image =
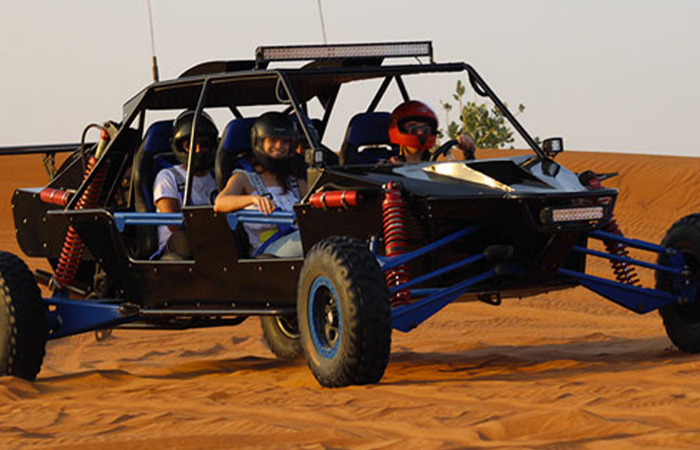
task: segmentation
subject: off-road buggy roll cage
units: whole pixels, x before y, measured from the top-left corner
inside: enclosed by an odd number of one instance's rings
[[[125,104],[121,130],[126,130],[140,116],[138,131],[142,136],[146,110],[185,109],[195,104],[197,118],[205,107],[228,107],[236,118],[243,118],[239,106],[289,104],[286,111],[298,117],[301,130],[313,153],[306,161],[316,167],[325,167],[328,149],[323,149],[321,142],[341,87],[345,83],[379,78],[383,81],[365,112],[374,112],[392,81],[395,81],[405,102],[411,98],[404,84],[403,77],[409,75],[467,72],[470,84],[477,94],[491,100],[535,153],[541,158],[547,157],[542,149],[472,66],[466,63],[440,63],[382,66],[383,58],[358,58],[317,60],[299,69],[266,69],[268,62],[260,57],[255,61],[236,61],[205,63],[188,70],[177,79],[155,83],[141,91]],[[320,122],[320,130],[312,129],[311,121],[306,114],[306,102],[317,97],[324,109],[324,115]],[[73,209],[86,188],[91,184],[98,170],[94,170],[82,183],[66,209]],[[188,173],[185,195],[185,205],[190,197],[192,173]],[[69,151],[71,144],[60,148],[32,149],[46,153],[57,151]],[[118,134],[105,150],[108,154],[111,146],[116,145],[122,134]],[[259,48],[255,53],[261,55],[265,48]],[[432,45],[429,54],[432,61]],[[192,129],[197,127],[196,119]],[[103,162],[98,161],[98,169]]]
[[[465,63],[434,63],[431,43],[414,42],[417,57],[429,57],[430,63],[383,65],[385,57],[408,56],[401,43],[334,46],[259,47],[254,61],[211,62],[192,67],[176,80],[157,82],[143,89],[125,104],[121,124],[106,126],[98,144],[4,148],[0,154],[35,153],[51,154],[77,148],[45,189],[17,189],[13,201],[18,240],[25,254],[49,258],[55,274],[37,272],[37,280],[48,283],[55,295],[46,300],[48,339],[114,326],[169,328],[233,325],[252,315],[299,318],[308,361],[321,384],[330,385],[378,381],[389,356],[366,347],[377,345],[343,336],[342,329],[362,321],[387,350],[390,339],[386,326],[407,332],[459,297],[499,304],[503,296],[523,296],[582,285],[631,310],[641,313],[669,306],[695,304],[698,287],[693,269],[681,250],[621,237],[611,214],[618,191],[601,187],[595,173],[574,174],[552,160],[560,148],[542,149],[472,66]],[[295,116],[306,141],[309,191],[292,213],[275,212],[267,217],[253,210],[217,215],[210,206],[190,206],[193,172],[187,172],[182,213],[166,214],[135,210],[134,154],[146,144],[146,111],[195,109],[192,143],[196,140],[199,118],[204,108],[228,108],[236,119],[245,120],[241,106],[286,105],[286,112]],[[379,78],[382,82],[365,111],[373,114],[391,83],[395,82],[404,100],[410,100],[403,78],[410,75],[466,72],[474,92],[492,101],[535,154],[481,161],[363,166],[341,165],[321,141],[343,84]],[[298,224],[305,255],[301,258],[254,260],[243,255],[233,236],[238,225],[247,222],[270,224]],[[157,225],[184,225],[196,255],[193,261],[155,261],[134,257],[129,248],[130,230]],[[343,363],[344,339],[350,339],[378,360],[377,367],[360,378],[334,378],[324,367]],[[585,274],[586,255],[611,259],[616,281]],[[654,269],[665,280],[662,291],[640,287],[632,266]],[[657,265],[631,258],[625,250],[627,245],[660,254]],[[307,115],[308,102],[316,97],[325,111],[315,124]],[[269,62],[312,59],[302,68],[269,68]],[[587,248],[588,239],[603,240],[607,253]],[[361,300],[353,292],[359,286],[372,297]],[[366,303],[368,318],[353,316]],[[336,272],[324,272],[336,264],[345,268]],[[70,294],[93,299],[73,300]],[[292,327],[280,327],[287,337]]]
[[[257,60],[218,61],[199,64],[185,71],[179,78],[155,83],[145,88],[125,103],[119,130],[128,130],[139,116],[138,133],[143,136],[146,110],[186,109],[196,105],[197,117],[204,108],[228,107],[236,118],[243,118],[240,106],[288,104],[287,112],[297,116],[303,134],[315,156],[309,162],[316,166],[324,166],[327,152],[321,151],[321,142],[342,84],[373,79],[384,79],[365,112],[374,112],[392,81],[396,82],[404,101],[411,100],[402,76],[412,75],[467,72],[470,84],[477,94],[491,100],[540,159],[546,157],[542,149],[472,66],[466,63],[433,63],[432,42],[362,44],[368,48],[404,45],[408,48],[412,45],[427,49],[412,53],[401,53],[396,56],[428,56],[431,62],[426,64],[381,65],[387,56],[367,57],[329,57],[316,59],[302,68],[266,69],[271,61],[265,58],[266,50],[320,48],[325,46],[261,47],[256,50]],[[0,149],[0,155],[40,153],[47,155],[75,150],[79,144],[60,144],[56,145],[8,147]],[[306,103],[316,97],[324,108],[319,130],[311,129],[311,122],[306,113]],[[74,209],[80,197],[95,175],[91,174],[82,183],[66,209]],[[120,132],[107,145],[104,153],[109,154],[111,146],[117,145],[122,136]],[[303,60],[309,57],[286,57],[277,60]],[[352,43],[333,47],[353,47]],[[192,129],[197,127],[196,119]],[[188,174],[188,187],[191,178]]]

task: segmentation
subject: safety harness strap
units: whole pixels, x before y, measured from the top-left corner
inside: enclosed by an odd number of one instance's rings
[[[272,196],[269,192],[261,177],[246,160],[247,167],[242,164],[243,169],[235,169],[232,173],[244,173],[250,181],[258,195],[265,196],[272,199]],[[261,244],[253,254],[252,257],[254,258],[265,252],[266,249],[274,242],[280,238],[289,234],[295,231],[296,227],[286,224],[280,224],[276,226],[278,230]],[[289,175],[286,180],[287,188],[293,192],[297,198],[301,198],[299,185],[297,180],[294,176]]]

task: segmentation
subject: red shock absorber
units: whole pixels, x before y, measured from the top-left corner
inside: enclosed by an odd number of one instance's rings
[[[67,234],[55,272],[53,281],[57,284],[59,288],[63,286],[69,286],[73,284],[79,268],[85,248],[85,244],[72,226],[69,226]],[[104,165],[95,176],[78,201],[75,209],[89,209],[97,206],[105,179],[106,173]],[[84,180],[93,171],[98,159],[94,156],[89,159],[85,173]],[[101,141],[96,154],[99,154],[99,150],[104,147],[109,139],[109,134],[104,129],[101,136]]]
[[[406,253],[407,247],[406,214],[407,214],[405,202],[401,194],[399,183],[393,182],[389,182],[385,187],[385,196],[382,203],[385,252],[385,257],[394,257]],[[387,271],[386,276],[387,286],[391,288],[409,281],[409,273],[407,265],[403,264]],[[411,299],[409,290],[403,290],[394,294],[390,299],[392,306],[400,305],[409,303]]]
[[[619,282],[637,286],[641,285],[638,275],[634,267],[625,262],[619,261],[610,261],[614,273],[616,278]],[[629,258],[630,256],[626,245],[620,242],[609,240],[603,240],[606,250],[611,254],[623,257]],[[591,190],[602,189],[603,187],[598,177],[592,172],[582,174],[584,181]],[[615,218],[611,213],[611,217],[608,223],[604,225],[603,230],[610,233],[624,236]],[[597,203],[604,206],[609,204],[610,198],[599,198]]]

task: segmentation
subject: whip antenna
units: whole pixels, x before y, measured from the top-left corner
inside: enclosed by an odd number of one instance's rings
[[[322,10],[321,0],[317,0],[318,9],[319,13],[321,27],[322,31],[323,39],[324,44],[327,44],[327,39],[325,25],[324,18]]]
[[[155,49],[155,42],[153,22],[151,6],[151,1],[147,0],[148,14],[149,18],[150,32],[151,43],[152,63],[152,73],[154,82],[159,82],[159,74],[158,70],[157,59]]]

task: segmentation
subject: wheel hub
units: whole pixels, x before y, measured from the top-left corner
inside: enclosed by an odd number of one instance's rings
[[[319,277],[313,284],[309,294],[309,314],[311,329],[311,333],[314,344],[319,353],[327,358],[333,357],[336,353],[340,342],[341,328],[340,316],[335,289],[329,279],[325,277]]]

